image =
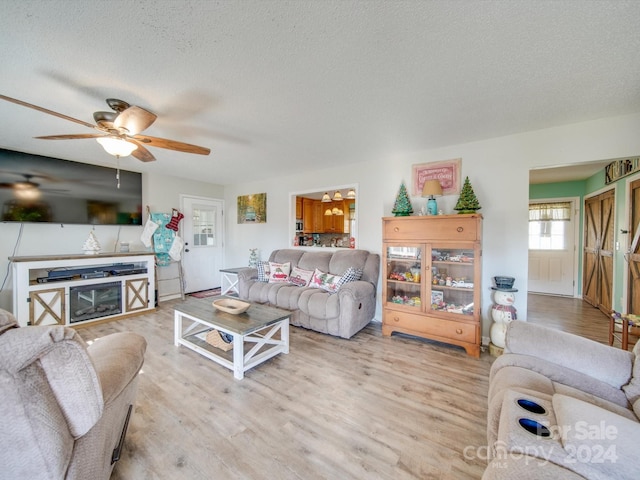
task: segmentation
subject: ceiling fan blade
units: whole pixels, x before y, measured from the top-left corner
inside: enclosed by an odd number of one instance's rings
[[[211,149],[203,147],[185,143],[167,139],[154,137],[143,135],[137,135],[133,138],[138,142],[140,142],[148,146],[156,147],[188,153],[204,155],[209,155]]]
[[[128,135],[136,135],[153,124],[157,117],[155,114],[137,106],[130,106],[118,114],[113,123],[116,128],[121,129],[125,129]]]
[[[157,160],[142,144],[134,140],[128,140],[137,145],[138,148],[131,153],[131,155],[139,160],[145,162],[149,162]]]
[[[90,128],[95,128],[95,125],[83,121],[60,113],[19,100],[4,95],[0,95],[0,99],[19,105],[29,108],[58,117]]]
[[[106,136],[104,134],[95,133],[91,134],[67,134],[59,135],[41,136],[33,137],[37,139],[56,140],[80,139],[98,138]]]

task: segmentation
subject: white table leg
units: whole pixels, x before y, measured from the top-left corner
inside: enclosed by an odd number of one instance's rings
[[[182,332],[182,316],[180,312],[176,310],[174,310],[174,344],[175,346],[179,346],[179,340],[181,336]]]
[[[244,340],[243,336],[238,334],[233,334],[233,357],[234,377],[241,380],[244,376]]]
[[[289,317],[282,322],[281,331],[281,338],[284,344],[283,349],[283,353],[288,354],[289,352]]]

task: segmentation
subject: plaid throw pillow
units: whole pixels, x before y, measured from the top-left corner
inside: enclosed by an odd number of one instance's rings
[[[258,281],[261,282],[268,283],[269,279],[270,270],[269,266],[269,262],[265,261],[260,261],[257,265],[258,277]]]
[[[363,269],[357,269],[353,267],[349,267],[340,278],[337,283],[337,290],[345,284],[353,281],[357,281],[361,279],[363,274]]]

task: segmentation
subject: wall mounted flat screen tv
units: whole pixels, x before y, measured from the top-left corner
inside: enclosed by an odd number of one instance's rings
[[[120,188],[117,187],[116,169],[2,149],[0,149],[0,190],[1,220],[7,222],[44,222],[64,224],[125,225],[140,225],[142,209],[142,179],[140,173],[120,170]]]

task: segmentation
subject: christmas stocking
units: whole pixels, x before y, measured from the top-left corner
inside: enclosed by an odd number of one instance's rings
[[[184,218],[184,215],[176,209],[172,209],[172,217],[170,221],[166,226],[166,228],[170,229],[177,232],[178,230],[178,224],[181,219]]]
[[[146,223],[143,231],[141,235],[141,240],[145,247],[151,247],[151,241],[153,234],[158,227],[158,225],[149,218]]]
[[[181,253],[184,243],[181,238],[177,235],[176,235],[169,251],[169,254],[171,258],[175,261],[179,261],[181,258]]]

